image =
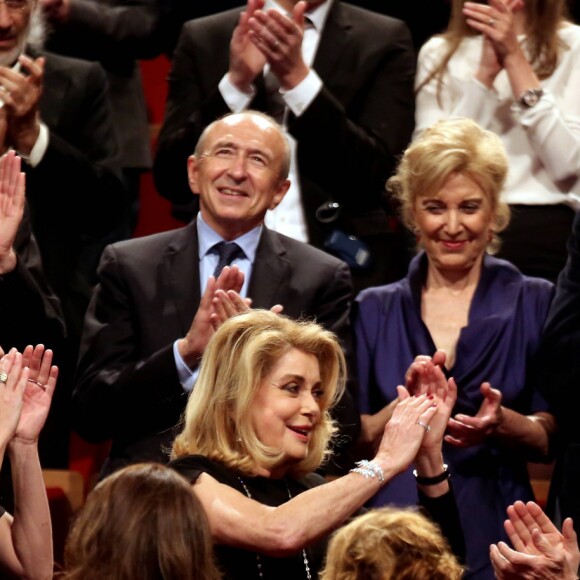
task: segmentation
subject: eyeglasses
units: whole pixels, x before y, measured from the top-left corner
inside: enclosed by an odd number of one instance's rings
[[[212,153],[203,153],[200,157],[201,159],[210,160],[217,165],[226,167],[230,167],[238,161],[241,152],[224,148]],[[246,168],[256,173],[267,172],[277,175],[279,174],[270,167],[270,161],[260,153],[243,154],[242,158]]]
[[[30,0],[0,0],[0,4],[4,3],[8,10],[15,10],[21,11],[29,7],[30,3]]]

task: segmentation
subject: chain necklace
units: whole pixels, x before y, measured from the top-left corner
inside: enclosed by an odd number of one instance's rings
[[[302,551],[303,560],[305,568],[307,580],[312,580],[307,554],[305,548]],[[256,561],[258,574],[259,578],[264,578],[262,563],[261,559],[260,554],[256,552]],[[246,494],[249,499],[253,499],[253,498],[243,479],[238,476],[238,479],[243,487]],[[290,491],[288,483],[286,479],[284,479],[288,496],[291,501],[293,497]]]

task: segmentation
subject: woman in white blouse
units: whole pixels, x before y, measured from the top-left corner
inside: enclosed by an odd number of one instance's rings
[[[566,20],[566,0],[489,0],[489,4],[452,0],[452,15],[446,32],[430,39],[420,50],[416,82],[417,100],[415,136],[438,120],[453,116],[469,117],[501,137],[508,155],[510,167],[504,198],[513,211],[510,227],[504,234],[500,256],[510,260],[526,274],[545,277],[554,281],[566,260],[566,240],[570,230],[574,212],[580,205],[580,121],[580,27]]]

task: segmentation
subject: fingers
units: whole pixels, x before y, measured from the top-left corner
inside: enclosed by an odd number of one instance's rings
[[[271,307],[270,310],[272,312],[279,315],[282,314],[284,308],[283,305],[278,304]]]
[[[446,361],[446,355],[445,351],[438,349],[434,354],[432,358],[432,361],[434,365],[439,366],[444,366]]]
[[[238,293],[241,291],[244,281],[244,274],[237,265],[224,267],[217,279],[215,288],[226,291],[231,290]]]
[[[480,391],[483,395],[489,402],[494,404],[498,406],[501,404],[502,399],[502,395],[500,391],[491,387],[491,384],[487,382],[483,382],[480,388]]]
[[[402,401],[410,397],[410,393],[409,392],[406,388],[401,385],[400,384],[397,388],[398,400]]]

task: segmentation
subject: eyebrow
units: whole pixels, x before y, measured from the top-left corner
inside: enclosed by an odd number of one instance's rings
[[[219,141],[209,150],[214,151],[218,148],[222,147],[226,147],[231,148],[237,151],[242,150],[249,154],[259,154],[271,161],[272,157],[267,153],[263,150],[257,148],[253,148],[245,149],[239,145],[231,141]]]

